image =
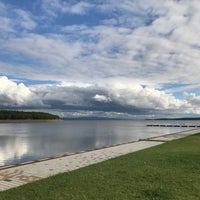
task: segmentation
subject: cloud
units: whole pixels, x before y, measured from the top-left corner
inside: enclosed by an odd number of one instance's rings
[[[71,13],[76,14],[80,14],[81,15],[86,14],[88,9],[92,7],[92,5],[88,3],[84,2],[80,2],[76,4],[71,7]]]
[[[105,102],[103,103],[111,102],[111,99],[110,98],[103,95],[99,95],[97,94],[92,98],[95,100],[99,102]]]
[[[19,25],[23,28],[27,30],[31,30],[36,28],[37,27],[37,23],[31,18],[33,18],[30,13],[27,12],[23,10],[19,9],[16,9],[14,10],[16,14],[18,19],[16,20],[19,20]]]
[[[194,114],[199,114],[200,112],[200,96],[197,96],[197,95],[193,93],[189,93],[185,92],[184,95],[186,100],[189,105],[188,108],[189,106],[189,111],[187,112],[196,113]]]
[[[200,97],[194,94],[185,93],[185,99],[181,100],[175,98],[172,94],[157,90],[153,88],[144,87],[140,85],[133,84],[125,82],[109,82],[98,84],[74,83],[67,83],[55,85],[33,85],[28,87],[21,83],[17,84],[6,77],[0,77],[0,104],[1,108],[10,107],[44,109],[48,108],[51,110],[60,110],[61,116],[63,112],[69,116],[85,116],[98,114],[101,116],[109,116],[109,114],[116,117],[140,115],[165,114],[188,114],[186,113],[200,114],[199,103],[200,105]]]
[[[12,24],[12,21],[9,19],[4,17],[0,17],[1,24],[0,25],[1,32],[14,32],[14,30],[11,24]]]
[[[199,25],[197,26],[199,17],[198,6],[198,2],[194,1],[187,1],[184,3],[181,1],[167,1],[163,3],[156,1],[149,2],[145,0],[137,2],[127,0],[122,4],[118,1],[106,1],[102,4],[94,1],[95,11],[105,15],[103,19],[97,19],[97,23],[91,26],[84,23],[73,25],[57,25],[53,23],[47,26],[49,34],[43,34],[34,33],[26,34],[20,34],[20,37],[12,37],[2,42],[1,48],[1,52],[7,53],[13,59],[17,54],[18,62],[29,61],[28,67],[32,61],[32,69],[39,67],[43,75],[44,68],[54,79],[63,80],[71,76],[71,82],[79,78],[88,80],[92,78],[99,79],[111,76],[122,77],[126,77],[132,79],[138,79],[140,84],[146,83],[150,85],[153,81],[155,85],[167,83],[180,83],[184,82],[193,83],[198,81],[197,73],[198,75],[199,42],[197,34]],[[50,6],[52,10],[58,13],[57,8],[61,9],[76,7],[81,8],[90,7],[88,2],[84,1],[70,4],[65,1],[53,0],[55,1],[42,1],[46,6]],[[31,14],[15,8],[18,18],[23,18],[22,23],[25,29],[30,29],[35,27],[34,23],[27,23],[26,18],[33,18]],[[4,28],[12,28],[7,21]],[[134,22],[134,26],[130,25],[130,22],[135,20],[140,22]],[[107,16],[106,14],[112,10],[116,11]],[[105,23],[106,20],[116,22],[110,23]],[[42,28],[43,24],[37,22]],[[194,11],[191,13],[190,7]],[[123,21],[127,19],[127,24]],[[52,28],[54,24],[56,29]],[[176,67],[176,73],[173,72]],[[13,18],[6,18],[10,20]],[[187,66],[193,66],[192,68]]]
[[[42,5],[43,11],[52,17],[57,17],[61,11],[61,13],[67,13],[71,14],[82,15],[87,14],[87,10],[94,6],[91,5],[93,4],[84,1],[80,2],[72,2],[56,0],[42,0]]]
[[[126,83],[121,83],[108,83],[96,85],[80,86],[84,84],[64,86],[59,85],[55,86],[37,86],[40,88],[35,88],[35,91],[40,95],[42,100],[52,108],[56,108],[65,111],[73,111],[76,113],[87,111],[93,112],[99,111],[107,113],[112,113],[140,114],[144,114],[148,115],[153,114],[169,114],[192,113],[200,113],[195,101],[188,97],[183,100],[179,100],[172,95],[152,88],[146,88],[139,85],[133,85]],[[200,97],[194,97],[198,99]]]
[[[54,70],[59,72],[65,69],[65,66],[68,66],[69,62],[75,58],[77,56],[78,56],[81,51],[81,47],[78,42],[72,43],[61,36],[53,35],[55,36],[43,36],[36,34],[25,34],[24,37],[18,38],[13,38],[9,39],[2,44],[1,49],[5,50],[4,54],[15,54],[18,58],[19,60],[21,54],[31,60],[38,59],[37,63],[44,68],[47,64],[48,65],[52,67],[51,74]],[[70,72],[70,69],[67,71]],[[59,69],[54,69],[57,68]]]
[[[38,106],[36,107],[44,106],[41,101],[37,98],[37,96],[32,93],[29,88],[24,85],[23,83],[17,84],[6,77],[0,77],[0,106],[1,108],[6,107],[30,107],[28,106],[33,107]]]
[[[18,9],[8,4],[3,4],[4,3],[0,2],[0,11],[1,29],[0,33],[2,33],[2,31],[6,33],[8,33],[12,32],[17,34],[19,30],[20,31],[24,32],[25,31],[29,31],[34,29],[37,27],[37,23],[32,14],[28,11],[26,11],[22,9]]]
[[[200,96],[195,95],[197,94],[192,93],[188,94],[189,93],[185,93],[185,97],[190,104],[198,106],[200,105]]]

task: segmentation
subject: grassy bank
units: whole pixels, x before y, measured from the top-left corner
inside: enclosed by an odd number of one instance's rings
[[[129,199],[154,200],[200,200],[200,134],[167,143],[162,145],[123,156],[98,164],[94,165],[71,172],[62,174],[17,188],[2,192],[0,192],[0,200],[57,200],[90,199],[94,200],[98,199],[131,200]]]

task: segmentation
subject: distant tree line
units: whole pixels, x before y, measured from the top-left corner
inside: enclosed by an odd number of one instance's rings
[[[60,117],[56,115],[51,114],[42,112],[29,112],[19,111],[15,111],[1,110],[0,113],[0,120],[49,120],[60,119]]]

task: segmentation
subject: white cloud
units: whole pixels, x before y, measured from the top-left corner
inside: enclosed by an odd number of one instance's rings
[[[20,27],[21,25],[24,29],[31,30],[36,28],[37,24],[32,18],[31,14],[26,12],[26,11],[20,9],[16,9],[14,10],[17,15],[18,20]]]
[[[75,58],[77,56],[78,56],[81,51],[81,47],[79,43],[78,42],[72,43],[68,41],[63,37],[58,35],[47,36],[43,36],[35,34],[25,34],[24,37],[18,38],[13,38],[9,39],[4,43],[0,49],[4,49],[5,51],[13,53],[18,55],[19,54],[23,54],[31,59],[39,58],[38,62],[42,63],[46,63],[43,65],[48,65],[53,66],[53,70],[54,69],[58,68],[58,72],[60,67],[63,67],[68,66],[68,62]],[[51,73],[53,72],[52,70]]]
[[[76,4],[71,7],[71,12],[75,14],[81,14],[79,15],[86,14],[88,9],[92,7],[92,5],[88,3],[84,2],[80,2]]]
[[[8,18],[0,16],[0,20],[1,24],[0,22],[0,28],[1,32],[14,32],[14,30],[12,26],[12,20]]]
[[[82,15],[87,14],[87,10],[94,6],[90,3],[84,2],[84,1],[76,3],[75,1],[75,3],[67,1],[53,0],[42,0],[42,5],[44,12],[51,16],[52,17],[57,17],[57,16],[60,12],[62,13],[66,13]]]
[[[111,102],[111,99],[110,98],[103,95],[99,95],[97,94],[92,98],[95,100],[99,102],[105,102],[103,103]]]
[[[24,32],[30,31],[36,28],[37,27],[37,23],[35,20],[33,15],[29,12],[22,9],[16,9],[15,7],[8,4],[3,4],[1,1],[0,3],[0,33],[1,37],[6,39],[6,40],[14,35],[13,33],[18,34]]]
[[[26,107],[30,106],[33,107],[38,106],[36,107],[44,106],[40,100],[38,99],[36,95],[31,92],[29,88],[24,85],[23,83],[17,84],[6,77],[0,77],[0,106],[3,107]]]
[[[83,83],[79,82],[75,81],[77,82],[62,82],[61,81],[60,86],[64,87],[68,87],[81,88],[88,88],[94,86],[92,84],[88,83]]]
[[[173,95],[165,93],[165,92],[157,90],[153,88],[149,88],[143,87],[140,85],[133,84],[125,82],[121,82],[121,83],[118,82],[110,85],[109,84],[104,88],[110,88],[110,90],[107,89],[110,95],[111,100],[118,103],[123,106],[128,106],[137,108],[142,109],[147,109],[160,111],[164,110],[168,111],[173,109],[178,110],[185,103],[175,98]]]

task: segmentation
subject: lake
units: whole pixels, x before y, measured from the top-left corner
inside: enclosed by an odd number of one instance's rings
[[[0,123],[0,166],[14,164],[64,154],[77,152],[119,144],[159,135],[173,133],[191,129],[193,128],[173,127],[148,127],[147,124],[182,124],[180,125],[189,124],[200,124],[200,121],[177,121],[175,120],[165,121],[129,120],[68,120],[61,122],[31,123]]]

